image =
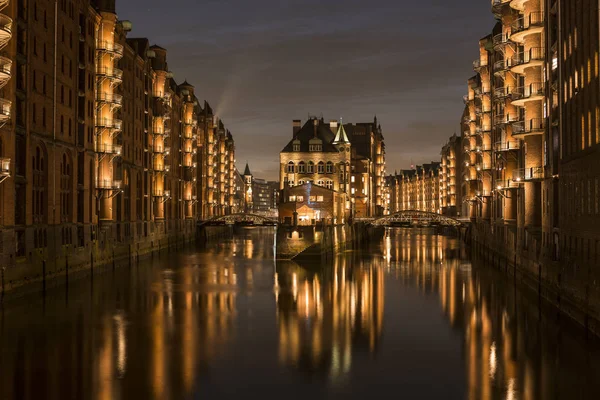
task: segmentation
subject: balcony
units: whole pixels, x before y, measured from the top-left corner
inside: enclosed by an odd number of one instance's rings
[[[542,180],[544,177],[544,171],[543,167],[532,167],[519,169],[513,171],[513,180],[516,182],[533,181]]]
[[[97,179],[96,182],[96,189],[101,190],[120,190],[122,186],[122,181],[118,180],[104,179]]]
[[[504,6],[508,5],[511,1],[512,0],[491,0],[492,10],[493,14],[499,15],[501,14]]]
[[[509,35],[506,33],[501,33],[496,35],[495,35],[492,40],[494,48],[494,50],[499,51],[500,51],[506,46],[511,44],[512,43],[509,38]]]
[[[543,134],[545,130],[545,119],[541,118],[535,118],[529,120],[523,121],[519,121],[512,123],[512,136],[521,138],[526,136]]]
[[[122,82],[123,76],[123,71],[120,69],[112,67],[100,66],[98,65],[96,68],[96,76],[102,78],[110,79],[116,84]]]
[[[476,127],[476,135],[479,135],[487,133],[491,131],[491,126],[489,125],[481,125]]]
[[[479,73],[480,72],[484,69],[488,67],[488,61],[486,60],[482,60],[478,59],[473,62],[473,69],[477,72]]]
[[[498,75],[502,75],[508,69],[508,65],[506,61],[507,60],[502,59],[504,60],[499,60],[494,63],[494,74]]]
[[[0,99],[0,125],[5,123],[10,119],[11,115],[11,110],[12,102],[5,99]]]
[[[117,107],[121,107],[123,100],[123,96],[119,94],[110,94],[106,93],[98,92],[96,97],[96,101],[107,104]]]
[[[122,150],[122,146],[120,145],[108,144],[107,142],[106,144],[102,143],[97,143],[96,146],[96,150],[95,148],[96,153],[115,155],[121,155]]]
[[[543,100],[545,95],[545,87],[543,83],[532,83],[526,86],[514,88],[511,93],[512,104],[516,106],[523,107],[527,101],[536,101]]]
[[[545,55],[544,48],[539,47],[535,47],[524,52],[515,54],[512,58],[510,67],[512,72],[519,74],[523,74],[526,68],[537,67],[543,66]]]
[[[0,49],[4,48],[8,43],[12,37],[12,26],[13,20],[4,14],[0,14]]]
[[[168,199],[169,197],[170,199],[170,192],[169,190],[155,189],[153,191],[153,197],[164,198]]]
[[[492,191],[488,190],[477,190],[476,192],[476,196],[479,197],[491,197],[493,193]]]
[[[507,98],[510,94],[510,88],[508,87],[499,87],[494,89],[494,98],[499,100]]]
[[[475,167],[478,172],[491,170],[492,169],[492,165],[491,163],[487,163],[479,162],[475,164]]]
[[[520,149],[520,142],[518,141],[507,141],[503,142],[499,142],[495,143],[494,150],[497,152],[511,151],[515,151]]]
[[[504,125],[511,124],[519,120],[517,115],[509,114],[497,114],[495,118],[494,123],[497,125]]]
[[[482,116],[480,115],[491,113],[491,107],[489,106],[485,106],[487,107],[477,107],[475,108],[475,112],[477,116]]]
[[[110,118],[96,118],[96,127],[101,128],[117,130],[121,130],[122,126],[122,121],[118,119]]]
[[[96,44],[96,48],[97,50],[102,52],[109,53],[120,58],[121,57],[123,56],[123,46],[117,43],[112,42],[108,41],[98,41]]]
[[[9,158],[4,157],[0,157],[0,183],[6,179],[10,177],[10,165],[11,159]]]
[[[191,182],[195,181],[196,171],[194,167],[190,166],[184,166],[183,171],[183,180],[189,182]]]
[[[512,25],[512,29],[511,40],[521,43],[523,42],[526,36],[533,34],[538,34],[543,32],[544,26],[544,14],[541,12],[532,12],[526,16],[522,16],[515,21]]]
[[[12,60],[8,58],[0,56],[0,88],[4,87],[8,82],[11,78],[12,74],[11,70],[12,66]]]
[[[483,145],[479,145],[481,146],[476,146],[475,151],[478,153],[487,152],[491,151],[491,147],[489,146]]]
[[[511,179],[506,179],[508,180],[497,180],[495,181],[496,187],[497,190],[501,190],[514,189],[519,187],[519,183]]]

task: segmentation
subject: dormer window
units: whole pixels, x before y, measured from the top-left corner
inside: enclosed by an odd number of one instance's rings
[[[312,152],[321,152],[322,150],[322,143],[321,139],[315,137],[309,141],[309,151]]]
[[[297,139],[296,138],[293,142],[293,151],[296,152],[300,152],[300,146],[301,142]]]

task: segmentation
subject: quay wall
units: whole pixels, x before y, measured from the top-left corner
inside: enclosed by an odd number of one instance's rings
[[[523,241],[517,238],[517,230],[509,226],[495,226],[485,223],[473,223],[471,227],[471,246],[474,256],[483,260],[491,267],[504,272],[509,279],[513,279],[515,283],[538,296],[540,300],[553,306],[557,313],[557,318],[565,317],[575,322],[587,331],[600,336],[600,267],[597,262],[590,261],[583,262],[562,257],[558,254],[547,254],[540,242],[533,238]]]
[[[0,295],[15,295],[38,291],[93,273],[99,273],[104,270],[134,263],[158,253],[179,249],[194,242],[196,235],[196,221],[184,221],[144,222],[139,224],[113,223],[106,224],[96,229],[95,238],[82,246],[62,245],[56,240],[59,235],[48,236],[48,246],[42,250],[36,250],[15,259],[4,259],[0,268]],[[13,232],[6,229],[0,234],[8,235]]]

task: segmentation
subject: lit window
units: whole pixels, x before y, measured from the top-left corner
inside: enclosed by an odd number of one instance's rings
[[[316,196],[310,196],[309,198],[310,202],[316,202]]]
[[[295,202],[296,200],[296,196],[292,195],[293,196],[289,196],[289,202]]]
[[[323,202],[324,200],[323,196],[317,196],[317,200],[315,201],[319,202]]]
[[[307,173],[311,174],[314,173],[314,164],[311,160],[310,162],[309,160]]]
[[[352,176],[351,178],[351,182],[354,183],[355,181],[355,176]]]
[[[297,202],[302,202],[304,201],[304,197],[302,196],[297,196]]]
[[[329,173],[333,173],[333,163],[331,162],[327,162],[326,167],[326,172]]]

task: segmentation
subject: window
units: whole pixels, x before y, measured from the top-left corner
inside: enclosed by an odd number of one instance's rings
[[[319,202],[323,202],[324,200],[323,196],[317,196],[317,200],[315,201]]]
[[[304,196],[299,196],[301,195],[297,196],[297,202],[303,202],[304,200]]]
[[[289,202],[296,202],[296,197],[295,195],[291,195],[290,197],[289,195]]]
[[[354,183],[355,181],[355,176],[351,176],[351,182]]]
[[[326,167],[326,171],[328,174],[333,173],[333,163],[331,162],[327,162]]]
[[[325,165],[321,160],[318,164],[317,171],[319,174],[323,174],[325,171]]]
[[[294,173],[294,163],[290,161],[287,166],[287,172],[290,173]]]
[[[309,161],[308,164],[308,168],[307,172],[310,174],[314,173],[314,163],[311,161]]]
[[[329,189],[333,189],[333,181],[329,180],[327,180],[326,183],[326,187]]]
[[[305,173],[306,171],[305,164],[302,160],[299,164],[298,168],[298,172],[301,173]]]
[[[323,180],[319,180],[318,182],[317,180],[317,185],[320,186],[324,186],[324,182]]]
[[[316,202],[316,196],[310,196],[309,198],[310,202]]]

